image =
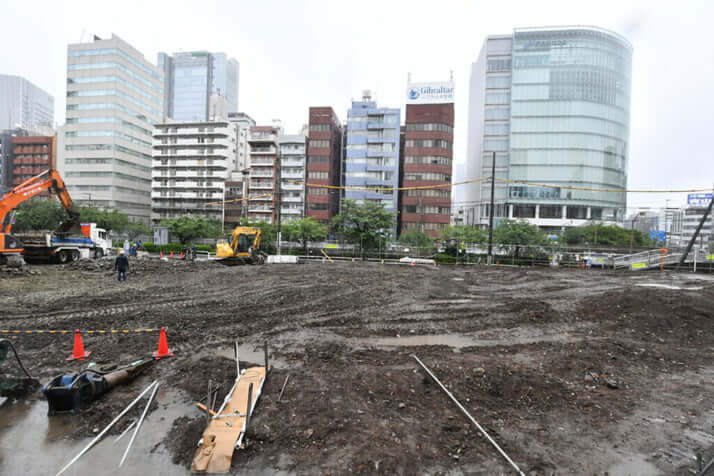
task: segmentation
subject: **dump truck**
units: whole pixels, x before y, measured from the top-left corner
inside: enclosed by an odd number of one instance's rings
[[[25,245],[22,254],[26,261],[48,261],[62,263],[84,259],[94,258],[98,259],[109,254],[111,247],[111,240],[107,239],[107,231],[97,227],[95,223],[81,223],[80,228],[75,228],[65,232],[53,232],[41,231],[31,232],[15,235]]]

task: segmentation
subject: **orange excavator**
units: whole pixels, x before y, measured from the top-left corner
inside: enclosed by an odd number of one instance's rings
[[[56,170],[50,169],[29,179],[13,188],[0,199],[0,264],[13,264],[20,265],[23,261],[21,256],[24,246],[20,240],[10,234],[12,226],[12,210],[24,201],[29,199],[48,189],[54,192],[70,215],[71,219],[61,225],[61,231],[67,232],[79,226],[79,214],[72,210],[72,200],[60,175]]]

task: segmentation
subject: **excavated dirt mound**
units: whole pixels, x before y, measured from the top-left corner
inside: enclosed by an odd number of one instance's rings
[[[167,448],[173,461],[188,469],[206,421],[194,404],[205,396],[209,380],[222,386],[217,399],[220,403],[235,378],[232,343],[239,340],[245,361],[261,362],[261,343],[268,340],[273,368],[266,382],[247,435],[247,448],[234,453],[233,470],[239,474],[290,472],[301,474],[408,474],[431,473],[502,474],[510,467],[421,369],[410,354],[420,357],[527,474],[600,474],[629,459],[638,461],[640,473],[687,474],[695,451],[708,452],[714,443],[714,409],[713,320],[714,287],[711,281],[697,282],[698,290],[639,287],[637,283],[681,284],[681,276],[520,268],[436,268],[355,263],[224,267],[214,263],[132,259],[127,282],[117,283],[112,260],[35,267],[41,273],[4,280],[0,288],[0,330],[83,330],[84,344],[96,362],[129,362],[156,350],[159,327],[166,327],[173,358],[159,361],[133,383],[116,388],[77,417],[59,416],[72,424],[69,438],[89,437],[102,428],[153,379],[160,379],[176,401],[153,404],[173,409],[171,431],[152,444]],[[63,361],[72,351],[72,334],[14,334],[23,361],[42,382],[78,367]],[[287,375],[289,379],[282,401],[276,401]],[[40,398],[37,390],[24,398]]]

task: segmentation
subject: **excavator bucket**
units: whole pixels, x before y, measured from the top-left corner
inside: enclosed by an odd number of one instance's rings
[[[81,227],[80,216],[77,212],[70,212],[69,215],[70,215],[69,219],[61,223],[55,233],[62,234],[74,234],[78,235],[82,233]]]

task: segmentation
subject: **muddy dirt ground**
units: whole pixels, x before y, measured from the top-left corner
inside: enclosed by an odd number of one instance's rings
[[[43,384],[52,376],[80,367],[64,362],[73,347],[71,334],[1,334],[2,330],[82,330],[93,362],[129,362],[156,350],[157,333],[87,334],[89,330],[165,328],[175,358],[159,361],[133,383],[114,390],[76,417],[59,416],[71,424],[65,438],[77,440],[93,436],[155,378],[179,397],[154,405],[179,411],[168,432],[151,436],[152,451],[166,451],[186,475],[206,419],[193,404],[205,395],[209,379],[222,385],[219,402],[235,377],[231,343],[240,341],[244,361],[261,364],[263,341],[268,341],[273,365],[247,434],[247,447],[234,454],[232,470],[237,474],[512,474],[511,468],[417,365],[411,354],[417,355],[436,374],[526,474],[693,474],[695,453],[714,457],[714,280],[688,274],[633,273],[500,267],[439,268],[353,263],[226,267],[213,263],[162,262],[157,259],[133,261],[127,282],[117,283],[108,262],[29,267],[32,273],[0,273],[0,337],[11,337],[27,367]],[[35,389],[14,399],[42,399]],[[0,371],[13,372],[13,361],[6,361]],[[287,375],[289,379],[282,401],[277,399]]]

